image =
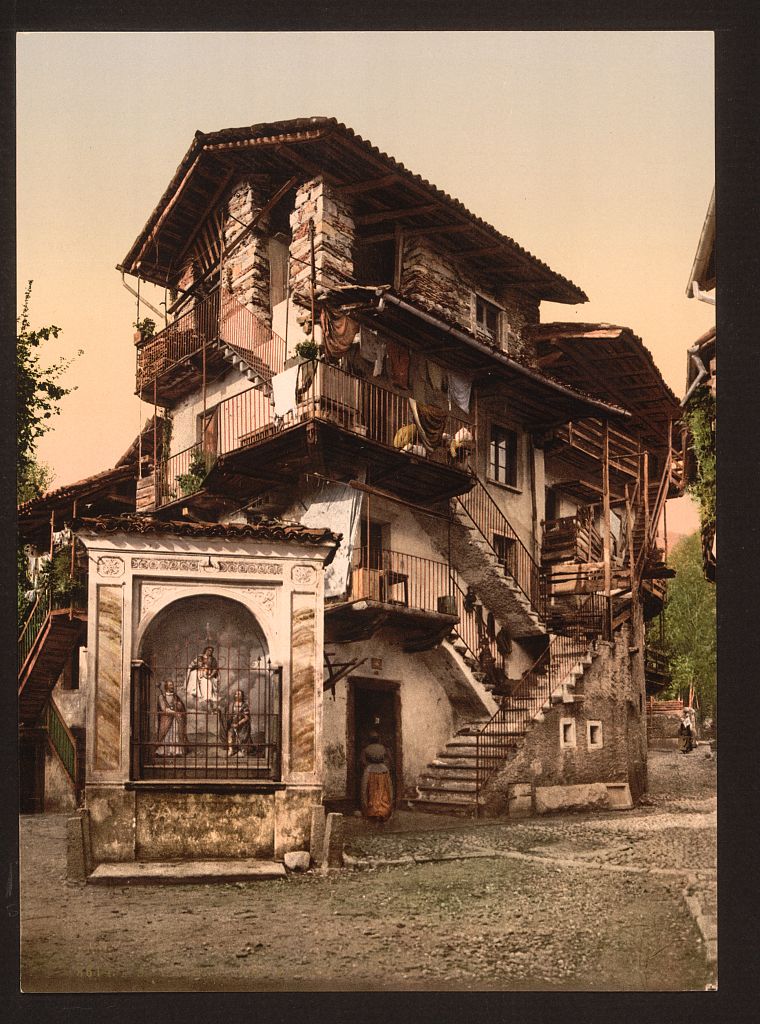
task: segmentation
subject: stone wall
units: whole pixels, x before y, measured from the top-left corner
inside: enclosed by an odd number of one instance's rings
[[[249,231],[225,264],[225,282],[235,295],[263,322],[271,326],[270,274],[269,252],[267,235],[268,217],[263,217],[254,230]],[[229,214],[224,227],[225,245],[229,244],[243,229],[243,225],[249,224],[256,212],[266,204],[272,190],[267,178],[250,178],[236,186],[229,198],[227,209]]]
[[[640,652],[629,654],[633,629],[629,622],[617,631],[613,644],[599,640],[597,658],[586,670],[575,691],[584,700],[569,704],[556,704],[544,714],[543,721],[535,721],[530,725],[517,755],[490,783],[487,812],[493,814],[506,813],[509,787],[515,784],[529,784],[533,787],[563,786],[609,782],[628,782],[635,801],[646,789],[646,741],[643,705],[644,686]],[[574,723],[575,741],[573,746],[563,746],[560,739],[562,720]],[[600,723],[602,746],[594,748],[589,745],[588,723]]]
[[[533,361],[535,354],[532,345],[523,337],[525,325],[539,323],[539,302],[509,287],[497,286],[493,289],[451,258],[423,235],[407,242],[404,248],[401,291],[413,301],[417,302],[433,313],[489,340],[486,334],[480,334],[475,322],[475,292],[503,309],[500,330],[501,346],[511,354]]]
[[[354,270],[353,249],[355,229],[351,204],[326,182],[319,177],[306,182],[299,187],[296,196],[295,207],[290,216],[292,235],[290,250],[291,262],[290,272],[291,290],[307,296],[310,289],[310,263],[311,257],[310,222],[314,221],[314,242],[317,283],[326,286],[346,283],[346,278],[352,278]]]

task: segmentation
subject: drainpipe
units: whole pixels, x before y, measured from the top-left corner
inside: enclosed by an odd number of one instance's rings
[[[699,344],[687,350],[692,361],[698,370],[698,374],[688,389],[686,395],[680,403],[681,408],[685,407],[694,391],[704,380],[708,376],[708,372],[701,358],[698,354],[699,348]]]
[[[714,296],[710,296],[705,292],[700,290],[697,281],[692,281],[692,292],[694,297],[701,301],[714,305],[716,305],[716,300]]]
[[[125,279],[125,271],[121,271],[122,284],[130,293],[139,299],[139,301],[145,305],[158,316],[163,317],[166,321],[166,311],[162,312],[155,307],[130,286]]]

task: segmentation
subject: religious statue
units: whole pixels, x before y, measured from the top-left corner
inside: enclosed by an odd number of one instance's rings
[[[219,676],[218,665],[213,653],[215,648],[209,645],[204,648],[203,653],[192,661],[188,667],[186,677],[186,694],[189,701],[193,701],[196,706],[216,708],[219,700]]]
[[[173,680],[165,680],[163,691],[159,684],[158,691],[158,721],[156,755],[160,757],[176,757],[185,755],[188,751],[188,745],[186,727],[186,708],[180,697],[176,694]]]
[[[247,756],[251,753],[252,740],[251,735],[251,715],[249,705],[242,690],[238,689],[234,693],[232,702],[228,704],[225,719],[225,727],[228,757],[239,755]]]

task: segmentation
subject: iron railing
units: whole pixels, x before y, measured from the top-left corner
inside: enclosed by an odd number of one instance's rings
[[[62,717],[54,701],[51,696],[46,705],[44,715],[44,726],[52,746],[75,787],[79,786],[79,770],[77,748],[75,739]]]
[[[35,602],[22,627],[18,641],[18,672],[21,673],[42,631],[47,624],[52,604],[52,588],[47,587],[39,591]]]
[[[541,575],[540,567],[521,540],[496,502],[479,478],[474,476],[475,486],[468,492],[457,497],[458,501],[505,570],[513,579],[539,617],[543,618]]]
[[[445,610],[451,591],[450,568],[448,563],[382,548],[368,550],[360,549],[359,564],[353,567],[352,572],[350,601],[366,599],[424,611],[440,612]]]
[[[141,393],[158,378],[178,364],[218,341],[234,346],[254,371],[266,380],[283,369],[286,357],[286,343],[231,293],[217,288],[153,337],[140,342],[137,348],[137,392]]]
[[[493,630],[489,630],[489,610],[479,603],[473,593],[469,598],[466,589],[462,587],[453,571],[452,574],[452,594],[460,621],[454,628],[457,635],[467,649],[470,656],[479,662],[482,650],[486,646],[496,666],[506,672],[507,658],[499,649],[496,639],[496,631],[495,622]]]
[[[209,779],[280,779],[282,713],[281,708],[282,681],[280,669],[263,657],[252,658],[249,647],[242,646],[217,646],[216,655],[207,663],[202,662],[195,648],[172,649],[134,670],[133,753],[135,774],[142,779],[188,780]]]
[[[215,409],[215,440],[192,446],[166,460],[159,471],[158,506],[199,489],[201,477],[197,474],[183,484],[177,478],[189,475],[194,456],[202,451],[208,468],[216,457],[229,454],[261,443],[276,433],[312,419],[325,420],[396,451],[411,452],[439,463],[466,468],[473,441],[473,426],[452,413],[443,411],[441,435],[435,447],[427,447],[415,440],[416,428],[410,399],[320,360],[301,363],[291,406],[277,415],[270,396],[259,387],[252,387],[219,403]]]
[[[552,637],[546,648],[521,678],[519,683],[508,697],[503,697],[497,710],[489,721],[476,736],[476,807],[480,809],[480,795],[491,778],[505,763],[515,751],[531,720],[546,706],[574,668],[594,649],[603,627],[604,601],[602,594],[593,593],[586,596],[577,604],[560,633]]]

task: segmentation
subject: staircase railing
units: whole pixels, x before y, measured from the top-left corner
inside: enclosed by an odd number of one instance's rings
[[[489,635],[487,619],[489,614],[488,610],[475,599],[470,602],[466,591],[458,581],[456,574],[452,572],[451,576],[452,592],[456,605],[459,621],[454,628],[457,635],[467,649],[471,657],[479,661],[482,648],[486,645],[497,666],[506,670],[507,659],[501,652],[494,636]]]
[[[660,519],[667,495],[670,476],[670,459],[667,458],[657,488],[655,499],[649,510],[649,518],[648,523],[644,523],[643,535],[641,545],[636,557],[634,573],[636,582],[640,580],[647,558],[656,539]],[[643,506],[639,506],[636,516],[643,515]]]
[[[522,541],[479,477],[474,475],[475,485],[468,493],[459,496],[457,500],[501,564],[513,579],[536,613],[543,619],[541,576],[540,567]]]
[[[52,587],[47,587],[40,591],[34,604],[22,627],[18,641],[18,671],[20,675],[36,645],[37,641],[48,621],[52,605]]]
[[[593,592],[580,604],[578,624],[570,624],[564,633],[555,636],[529,669],[522,676],[520,682],[508,697],[503,698],[498,709],[476,737],[476,809],[480,813],[480,795],[491,778],[506,762],[526,732],[529,722],[551,698],[571,670],[595,645],[600,633],[598,626],[603,619],[603,596]]]
[[[77,747],[75,738],[61,716],[59,711],[51,696],[46,705],[44,716],[44,726],[53,749],[57,755],[75,787],[79,787],[79,769]]]

